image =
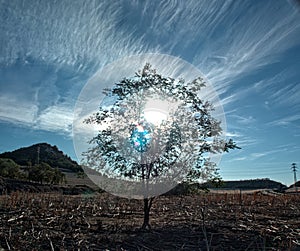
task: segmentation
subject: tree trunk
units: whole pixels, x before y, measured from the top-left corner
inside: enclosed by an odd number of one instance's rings
[[[151,229],[150,222],[150,211],[154,197],[150,197],[152,198],[144,198],[144,220],[143,224],[141,228],[143,230],[149,229],[149,230]]]

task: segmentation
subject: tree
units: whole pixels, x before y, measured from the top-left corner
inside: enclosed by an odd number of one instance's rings
[[[211,103],[200,98],[199,94],[206,82],[200,77],[188,83],[183,79],[176,80],[159,74],[152,68],[150,64],[146,64],[143,69],[137,72],[135,76],[123,79],[115,84],[112,88],[104,90],[105,98],[100,107],[98,112],[86,119],[85,123],[97,125],[99,129],[98,134],[90,141],[91,147],[85,154],[85,165],[109,177],[116,178],[121,181],[126,180],[129,190],[131,184],[140,184],[140,189],[134,189],[142,194],[144,205],[144,221],[141,229],[150,228],[149,218],[153,199],[158,195],[157,191],[183,180],[190,181],[201,178],[210,179],[219,179],[216,164],[210,160],[209,154],[226,152],[230,149],[238,148],[232,140],[226,141],[221,137],[222,130],[220,122],[212,116],[213,107]],[[156,117],[163,116],[164,118],[157,122],[155,117],[150,119],[146,111],[149,103],[156,103],[164,107],[165,116],[156,113]]]
[[[21,171],[20,166],[16,164],[13,160],[5,158],[0,158],[0,176],[1,176],[14,179],[15,178],[24,178],[24,176]]]
[[[43,174],[43,170],[40,164],[36,164],[32,166],[29,166],[28,171],[28,179],[29,181],[33,181],[42,183],[43,181],[44,176]]]
[[[49,184],[50,182],[51,184],[54,179],[54,175],[55,176],[54,170],[51,166],[46,163],[41,162],[40,166],[42,169],[42,181],[44,181],[44,182]]]
[[[64,174],[57,168],[53,168],[48,164],[43,162],[39,164],[35,164],[34,166],[29,166],[28,171],[28,179],[32,181],[40,182],[41,183],[45,182],[51,184],[57,184],[65,182],[65,174]]]
[[[53,171],[53,177],[51,181],[51,184],[59,184],[65,182],[66,184],[66,178],[64,173],[62,172],[56,167]]]

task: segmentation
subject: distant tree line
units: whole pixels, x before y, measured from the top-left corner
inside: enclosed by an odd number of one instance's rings
[[[66,181],[64,173],[60,171],[58,167],[54,168],[49,165],[49,164],[42,162],[38,164],[31,165],[30,161],[26,167],[22,167],[14,162],[13,160],[6,158],[0,158],[0,176],[7,178],[27,180],[41,183],[54,184],[60,184]]]
[[[244,180],[230,181],[216,180],[218,181],[213,180],[209,182],[202,183],[202,184],[195,182],[192,183],[188,182],[184,182],[180,183],[171,190],[164,195],[181,195],[196,194],[202,192],[209,191],[209,189],[214,189],[216,188],[232,190],[233,189],[249,190],[256,189],[274,189],[280,191],[284,191],[287,187],[279,182],[272,180],[268,178],[261,179],[254,179]],[[300,186],[300,180],[299,183]]]
[[[285,188],[286,188],[286,186],[277,181],[271,180],[268,178],[263,178],[261,179],[251,179],[247,180],[227,181],[223,181],[220,187],[223,189],[276,189],[281,190]],[[214,188],[214,185],[209,182],[205,184],[208,188]]]

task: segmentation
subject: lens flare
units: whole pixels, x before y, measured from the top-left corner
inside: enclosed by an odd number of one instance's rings
[[[151,135],[149,130],[145,129],[142,125],[139,124],[135,126],[130,137],[131,145],[132,143],[133,148],[139,152],[145,152],[148,150],[150,141],[151,141]]]

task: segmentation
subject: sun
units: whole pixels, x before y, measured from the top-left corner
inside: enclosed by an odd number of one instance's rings
[[[151,123],[157,126],[161,124],[161,123],[167,119],[167,115],[164,111],[156,109],[148,109],[144,111],[144,116],[147,122]]]
[[[172,114],[173,114],[176,109],[178,105],[178,102],[173,102],[161,99],[153,98],[151,98],[147,100],[143,113],[144,113],[144,117],[147,122],[151,123],[156,126],[159,126],[163,121],[167,121]]]

